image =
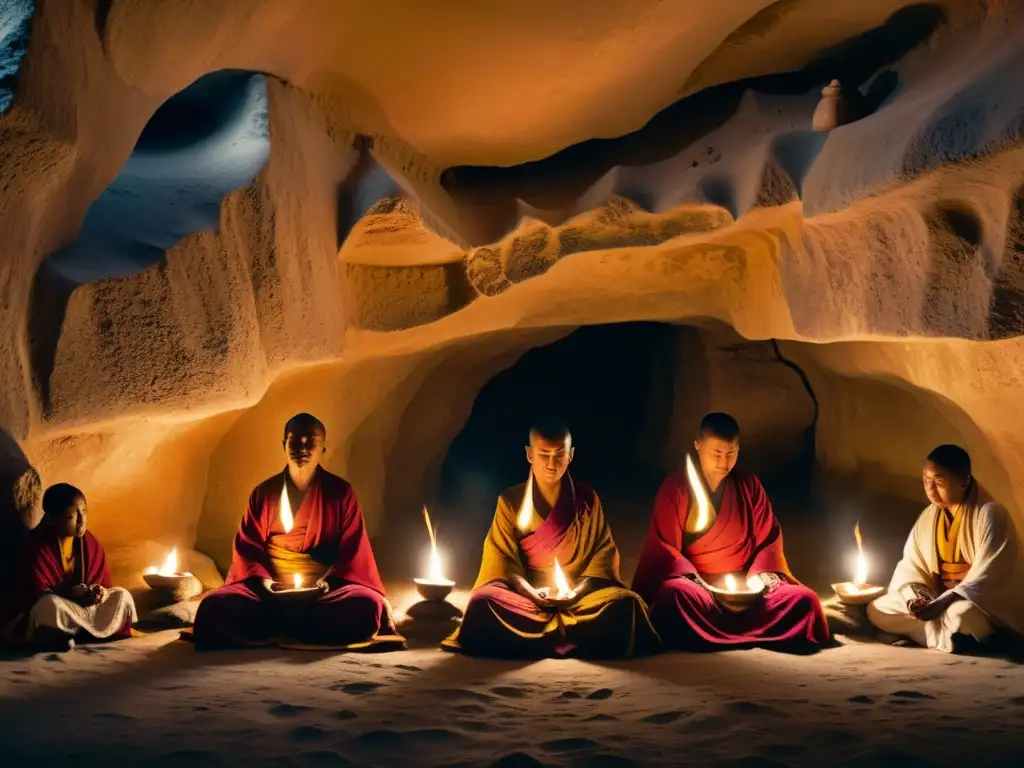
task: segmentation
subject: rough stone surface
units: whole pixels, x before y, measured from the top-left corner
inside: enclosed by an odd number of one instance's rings
[[[380,9],[320,0],[299,6],[266,1],[120,0],[112,4],[39,2],[10,106],[0,120],[0,426],[18,451],[0,459],[0,497],[33,516],[39,486],[74,481],[90,498],[91,525],[117,557],[118,577],[129,580],[151,561],[140,540],[204,551],[221,565],[251,486],[281,468],[280,425],[297,410],[313,410],[328,422],[328,467],[354,481],[375,538],[416,513],[435,488],[446,448],[463,424],[482,385],[530,348],[555,341],[581,325],[639,320],[731,328],[732,341],[704,344],[710,401],[743,413],[762,461],[796,451],[813,421],[817,464],[916,496],[920,458],[937,442],[959,441],[974,455],[978,477],[1018,515],[1024,509],[1022,421],[1022,219],[1024,98],[1014,79],[1024,58],[1020,9],[1014,2],[706,3],[602,0],[584,15],[545,3],[441,11],[410,0]],[[38,270],[44,258],[73,242],[90,205],[117,174],[156,107],[204,74],[225,68],[266,72],[271,144],[267,165],[252,183],[221,201],[218,230],[188,235],[142,272],[66,288]],[[866,95],[867,116],[823,135],[810,130],[818,93],[834,77]],[[756,371],[770,354],[792,360],[808,379],[817,410],[794,369],[777,366],[745,386],[734,371]]]

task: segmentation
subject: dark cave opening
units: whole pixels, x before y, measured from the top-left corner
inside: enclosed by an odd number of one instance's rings
[[[815,407],[811,393],[793,365],[781,360],[772,341],[744,341],[727,327],[713,322],[699,327],[643,322],[582,327],[551,344],[529,350],[512,366],[492,377],[478,394],[466,424],[450,445],[443,466],[434,515],[443,529],[446,550],[462,554],[449,575],[462,583],[472,582],[479,562],[479,548],[491,521],[498,493],[527,479],[525,449],[530,424],[539,417],[558,417],[571,428],[576,454],[569,472],[597,490],[622,555],[623,578],[630,578],[647,528],[654,497],[665,476],[681,467],[703,414],[711,410],[729,411],[739,420],[743,436],[739,467],[758,472],[770,488],[786,499],[806,495],[812,474]]]

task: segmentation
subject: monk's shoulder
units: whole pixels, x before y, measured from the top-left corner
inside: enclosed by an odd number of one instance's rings
[[[599,506],[600,502],[599,496],[593,488],[584,482],[574,481],[576,501],[577,508],[582,514],[586,515],[590,513]]]
[[[284,476],[283,472],[278,472],[259,483],[253,490],[251,496],[256,497],[263,498],[280,496],[284,481]]]
[[[659,489],[659,493],[664,494],[684,494],[688,492],[688,487],[685,482],[682,471],[676,471],[665,477]]]
[[[340,476],[332,473],[320,466],[320,481],[323,492],[327,495],[335,497],[342,498],[353,492],[353,487],[349,482]]]
[[[86,530],[83,536],[83,544],[89,551],[103,551],[103,548],[97,537],[90,531]]]
[[[505,489],[499,494],[498,501],[499,506],[503,505],[513,510],[518,510],[521,504],[525,494],[526,482],[523,482]]]

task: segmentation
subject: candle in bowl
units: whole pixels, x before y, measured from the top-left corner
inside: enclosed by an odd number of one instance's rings
[[[423,506],[423,511],[430,540],[430,553],[428,565],[428,574],[426,578],[415,578],[416,589],[422,598],[427,601],[438,602],[444,601],[452,591],[455,582],[444,577],[441,558],[436,543],[435,530],[431,524],[427,507]]]
[[[176,548],[173,548],[163,563],[159,568],[154,566],[146,569],[143,573],[143,579],[149,588],[175,602],[181,602],[196,596],[202,592],[202,585],[194,575],[188,572],[179,572],[177,559]]]
[[[708,583],[707,587],[726,610],[734,612],[740,612],[747,609],[761,599],[765,588],[763,580],[758,577],[754,577],[746,581],[743,589],[739,588],[736,577],[732,574],[725,574],[722,587]]]
[[[855,568],[854,580],[831,584],[832,588],[842,603],[849,605],[863,605],[871,602],[885,593],[886,587],[868,584],[868,562],[863,550],[861,535],[858,522],[855,526],[854,533],[858,551]]]

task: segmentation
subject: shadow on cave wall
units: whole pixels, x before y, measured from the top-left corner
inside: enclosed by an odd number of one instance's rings
[[[705,157],[693,159],[685,175],[665,162],[681,156],[735,115],[746,92],[781,98],[766,100],[779,114],[764,116],[784,164],[797,189],[827,137],[806,130],[821,87],[837,77],[852,94],[872,80],[861,101],[862,114],[878,109],[896,92],[899,77],[890,67],[931,37],[945,20],[944,11],[936,4],[917,4],[901,9],[879,27],[826,50],[799,71],[751,78],[704,89],[665,108],[640,129],[620,138],[586,140],[541,160],[508,167],[460,166],[449,168],[442,175],[442,185],[454,198],[470,201],[516,198],[540,210],[568,209],[613,168],[621,170],[609,193],[623,194],[648,210],[658,210],[680,203],[679,187],[694,189],[696,200],[724,205],[735,215],[735,191],[729,189],[736,171],[710,170],[722,157],[712,146]],[[643,171],[643,167],[666,163],[662,175]],[[763,132],[760,127],[747,125],[748,131]],[[637,174],[625,172],[636,167]]]
[[[49,407],[49,384],[67,303],[77,285],[132,274],[164,261],[166,250],[191,233],[218,228],[221,202],[227,194],[251,183],[267,161],[270,145],[265,76],[247,71],[226,70],[205,75],[161,105],[144,128],[133,151],[116,178],[90,206],[76,240],[44,259],[34,279],[29,326],[30,355],[45,409]]]

